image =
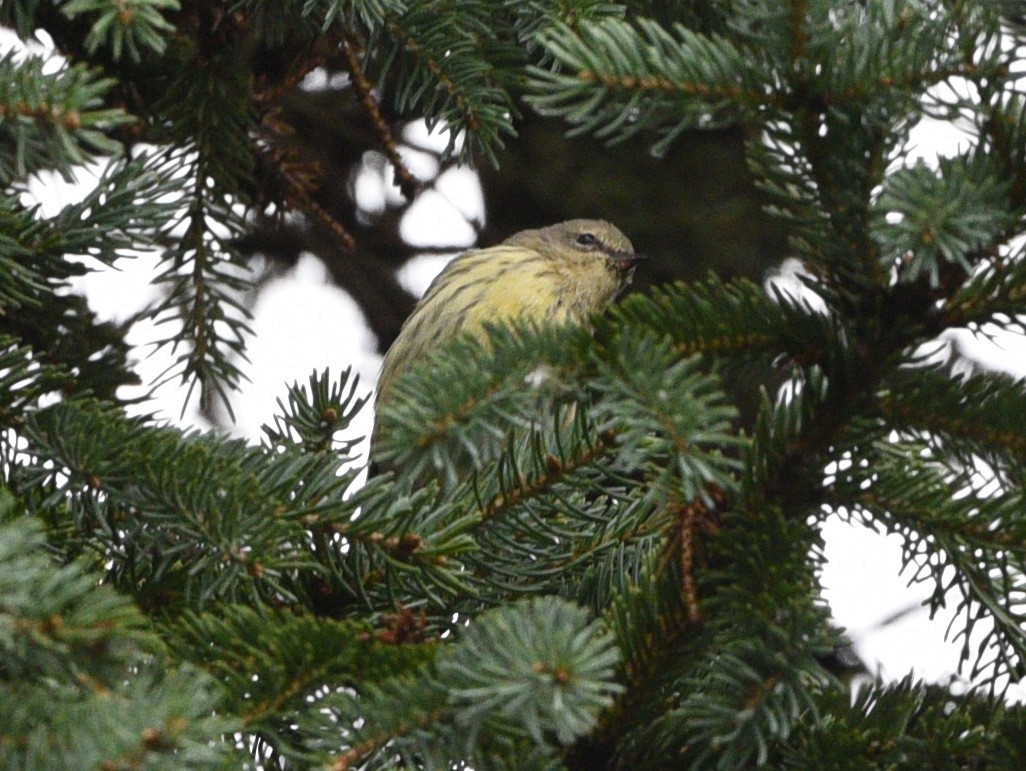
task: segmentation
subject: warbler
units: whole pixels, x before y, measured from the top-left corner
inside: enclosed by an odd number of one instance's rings
[[[461,333],[485,338],[485,323],[520,318],[537,321],[582,323],[621,293],[632,279],[639,258],[627,237],[613,225],[603,220],[576,219],[546,227],[521,231],[495,246],[470,250],[455,257],[434,280],[385,355],[378,383],[377,410],[388,401],[393,383],[429,352]],[[380,421],[375,427],[373,444],[378,444]]]

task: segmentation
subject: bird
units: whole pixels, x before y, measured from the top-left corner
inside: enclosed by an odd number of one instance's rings
[[[631,282],[636,266],[644,258],[636,254],[630,240],[610,222],[596,219],[575,219],[548,226],[519,232],[493,247],[469,249],[452,259],[430,285],[384,357],[377,387],[377,414],[391,398],[395,381],[424,359],[428,353],[463,333],[487,342],[486,325],[521,319],[541,323],[583,323],[622,293]],[[371,457],[381,438],[380,417],[373,431]]]

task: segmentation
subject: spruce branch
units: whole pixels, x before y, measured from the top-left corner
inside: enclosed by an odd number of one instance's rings
[[[178,667],[165,658],[152,659],[161,647],[137,608],[75,564],[57,566],[46,553],[43,535],[38,524],[23,516],[16,522],[0,526],[0,650],[3,654],[5,677],[0,689],[0,738],[6,762],[18,767],[52,767],[54,755],[96,767],[151,763],[173,769],[222,767],[228,762],[229,746],[217,740],[220,734],[235,729],[234,720],[215,714],[221,698],[209,678],[187,667]]]
[[[236,247],[237,238],[246,230],[245,212],[250,202],[247,192],[253,165],[252,131],[253,121],[250,73],[240,50],[229,46],[209,57],[195,48],[184,51],[185,59],[154,112],[168,146],[153,162],[181,179],[177,216],[168,222],[162,235],[167,245],[155,283],[165,289],[165,298],[149,312],[157,324],[170,324],[173,330],[156,345],[169,348],[175,359],[163,375],[162,383],[179,379],[188,389],[182,410],[198,384],[206,401],[218,396],[231,414],[228,392],[241,382],[250,313],[244,298],[252,284],[250,268]]]
[[[742,505],[725,509],[717,530],[703,544],[703,565],[697,576],[703,596],[701,624],[690,624],[681,592],[678,565],[659,577],[655,586],[643,581],[625,597],[631,610],[625,656],[640,655],[631,670],[627,700],[618,708],[628,728],[621,731],[616,757],[618,765],[656,769],[670,747],[684,754],[689,765],[743,768],[766,756],[773,741],[787,737],[799,720],[815,709],[815,699],[830,681],[814,657],[831,647],[824,606],[809,597],[815,590],[814,567],[809,562],[810,533],[803,522],[786,522],[779,509],[769,504],[757,511]],[[676,595],[666,614],[651,615],[644,608],[658,597],[665,603]],[[642,701],[639,694],[648,694],[650,701]]]
[[[20,429],[24,424],[28,413],[37,407],[44,397],[52,394],[71,380],[71,374],[52,366],[41,365],[31,349],[20,344],[18,340],[9,336],[0,336],[0,424],[6,429]],[[8,437],[3,431],[0,446],[6,448]]]
[[[953,10],[933,14],[928,9],[909,3],[903,3],[890,9],[876,4],[846,7],[834,24],[820,26],[822,19],[816,19],[818,39],[814,57],[826,60],[821,76],[817,80],[817,90],[823,92],[826,106],[837,106],[856,102],[868,105],[885,101],[906,107],[912,96],[927,92],[934,86],[960,78],[991,77],[995,74],[996,63],[986,38],[993,30],[993,12],[984,9],[968,14]],[[972,46],[976,54],[967,60],[964,55],[963,45]],[[961,46],[950,46],[951,38],[957,38]]]
[[[952,33],[953,18],[944,14],[930,15],[908,4],[890,14],[880,6],[853,6],[829,20],[822,17],[823,7],[793,2],[789,28],[793,39],[806,38],[812,42],[791,51],[792,61],[782,76],[789,84],[790,99],[785,120],[766,125],[773,147],[763,155],[759,166],[776,178],[771,185],[791,211],[805,209],[805,226],[820,231],[828,229],[839,248],[831,248],[823,236],[802,239],[828,251],[811,252],[804,257],[845,284],[865,281],[878,288],[888,285],[889,262],[895,258],[885,248],[882,255],[872,233],[869,205],[884,177],[887,159],[902,143],[921,108],[917,97],[927,84],[958,76],[962,64],[957,51],[949,51],[944,42]],[[882,87],[867,90],[860,98],[838,74],[864,86],[867,80],[878,79]],[[795,188],[820,203],[795,209]],[[803,163],[795,164],[796,153],[801,155]],[[822,219],[822,212],[829,212],[829,219]]]
[[[108,566],[109,575],[116,584],[135,593],[146,609],[182,606],[202,609],[217,598],[244,599],[258,605],[296,602],[306,591],[298,582],[297,571],[319,571],[319,563],[307,543],[307,520],[327,510],[349,511],[342,503],[343,492],[352,484],[353,474],[338,476],[338,459],[246,447],[242,444],[145,424],[143,420],[126,418],[121,411],[108,405],[85,402],[66,402],[31,414],[22,434],[32,447],[34,462],[19,472],[22,483],[46,492],[39,507],[67,506],[83,539]]]
[[[1023,97],[1015,81],[1010,77],[1016,57],[1016,46],[1006,47],[1001,42],[1002,31],[1000,25],[992,21],[973,35],[958,35],[958,49],[970,80],[978,91],[980,99],[970,107],[978,116],[976,120],[980,134],[981,145],[993,150],[994,160],[1003,167],[1004,175],[1010,182],[1009,193],[1014,206],[1020,210],[1026,203],[1026,158],[1020,141],[1026,128]],[[958,3],[953,10],[959,21],[959,29],[965,27],[974,31],[975,25],[965,23],[974,14],[979,20],[999,10],[995,8],[975,8],[970,4]],[[989,66],[977,66],[983,62]],[[942,103],[941,108],[950,106]]]
[[[623,453],[611,433],[598,437],[593,424],[581,415],[566,429],[561,418],[554,419],[551,431],[533,431],[525,445],[513,444],[493,475],[477,475],[473,496],[471,531],[478,548],[464,557],[472,569],[479,597],[491,602],[559,586],[573,586],[574,577],[584,578],[578,599],[600,609],[619,585],[621,572],[607,570],[613,564],[632,575],[648,553],[660,543],[666,524],[665,512],[657,506],[653,489],[630,492],[631,478],[617,460]]]
[[[119,155],[122,147],[108,135],[113,129],[133,121],[123,110],[105,107],[105,97],[116,82],[81,64],[65,64],[53,72],[44,72],[49,60],[38,56],[30,56],[22,60],[12,51],[0,57],[0,188],[6,191],[13,182],[46,169],[55,169],[67,180],[73,179],[73,168],[98,155]]]
[[[951,327],[965,326],[971,328],[994,320],[1011,329],[1021,322],[1023,302],[1026,297],[1026,260],[1020,249],[1006,256],[989,256],[975,260],[974,274],[945,299],[942,310],[944,322]]]
[[[517,111],[504,82],[502,72],[492,61],[518,57],[518,52],[495,34],[492,5],[478,0],[469,0],[455,6],[442,2],[426,2],[409,5],[402,14],[389,16],[385,24],[390,39],[382,39],[378,57],[382,71],[378,81],[387,82],[390,77],[394,85],[385,92],[392,97],[399,112],[417,111],[425,117],[429,130],[439,126],[449,131],[449,142],[443,154],[446,158],[456,155],[462,160],[481,154],[494,163],[505,136],[513,135],[512,119]],[[462,140],[463,146],[457,151],[457,143]]]
[[[835,506],[863,508],[869,520],[905,537],[904,566],[914,568],[912,581],[933,581],[936,587],[929,601],[931,614],[946,606],[950,588],[959,591],[955,615],[962,615],[962,623],[956,627],[955,638],[961,638],[960,667],[971,662],[970,676],[983,686],[998,690],[1022,678],[1026,653],[1026,626],[1024,575],[1026,571],[1022,514],[1024,504],[1020,491],[985,495],[973,485],[972,470],[951,469],[924,455],[919,445],[882,443],[875,446],[871,464],[864,468],[854,465],[837,474]],[[984,622],[975,657],[971,652],[970,643],[979,622]],[[866,469],[871,469],[872,479],[865,477]]]
[[[160,56],[165,50],[167,45],[166,36],[175,31],[175,26],[165,18],[164,14],[181,10],[179,0],[64,0],[60,4],[61,13],[72,20],[79,16],[96,16],[84,41],[87,50],[92,54],[102,46],[109,47],[113,60],[119,60],[125,50],[133,61],[140,61],[144,49]]]
[[[167,198],[175,186],[171,178],[152,163],[153,159],[144,154],[130,161],[111,161],[104,168],[95,187],[79,202],[67,205],[46,225],[46,236],[33,244],[37,257],[47,253],[50,258],[72,254],[90,257],[108,266],[116,260],[132,255],[133,251],[156,245],[160,226],[164,224],[175,206]]]
[[[41,218],[37,207],[25,209],[14,198],[4,199],[9,205],[0,215],[4,236],[0,241],[0,276],[0,315],[27,307],[40,307],[55,302],[58,295],[67,289],[67,278],[87,273],[96,263],[67,259],[72,255],[110,265],[117,259],[132,256],[134,251],[152,245],[173,207],[163,200],[172,188],[171,180],[149,167],[145,158],[129,162],[113,161],[106,166],[96,186],[80,202],[67,205],[55,217]]]
[[[939,285],[942,260],[970,272],[974,254],[998,241],[1011,227],[1015,217],[1009,206],[1007,182],[1001,178],[999,170],[986,155],[941,160],[937,173],[920,164],[889,175],[876,204],[876,215],[881,220],[875,229],[883,256],[891,255],[899,264],[898,281],[915,282],[925,275],[933,286]]]
[[[190,187],[179,204],[185,208],[166,229],[170,232],[184,227],[182,235],[166,253],[162,272],[154,282],[168,286],[166,298],[149,313],[159,323],[175,323],[176,328],[156,344],[178,354],[163,376],[163,382],[179,379],[189,387],[183,403],[183,412],[195,386],[199,384],[205,396],[211,392],[217,394],[231,414],[228,390],[237,386],[244,376],[235,359],[244,358],[245,335],[252,333],[247,324],[250,314],[241,297],[250,285],[248,269],[230,243],[243,229],[243,224],[231,201],[210,186],[211,175],[216,173],[203,153],[181,150],[164,156],[163,163],[168,168],[185,162],[190,180]]]
[[[816,767],[833,762],[840,747],[847,762],[882,767],[891,765],[919,767],[950,764],[966,767],[1010,764],[1014,768],[1026,755],[1020,738],[1026,712],[1020,705],[1005,705],[998,699],[974,692],[953,700],[947,685],[926,685],[915,682],[911,674],[894,683],[867,682],[852,696],[845,688],[830,689],[818,703],[819,721],[802,723],[779,751],[774,762]]]
[[[495,468],[478,472],[472,490],[476,523],[472,530],[481,550],[466,557],[483,583],[500,580],[509,589],[537,580],[545,582],[592,565],[608,553],[626,549],[632,562],[641,559],[666,521],[658,496],[669,488],[685,499],[706,496],[708,487],[732,488],[731,473],[738,465],[720,450],[735,443],[728,426],[734,411],[724,403],[715,378],[698,372],[695,361],[677,362],[670,346],[650,336],[624,334],[610,347],[594,352],[596,362],[587,369],[600,374],[590,380],[595,402],[575,404],[572,421],[557,408],[547,420],[538,420],[537,397],[529,393],[521,423],[530,427],[520,440],[514,430]],[[504,358],[504,345],[529,339],[494,339],[495,358]],[[639,473],[650,479],[648,488],[635,488]],[[495,395],[510,389],[525,390],[515,379]],[[556,511],[543,515],[542,501],[552,506],[554,496]],[[606,513],[596,517],[595,505],[602,505]],[[462,436],[462,425],[453,429]]]
[[[367,28],[376,29],[383,25],[390,16],[401,14],[406,10],[406,0],[303,0],[302,13],[304,17],[314,17],[319,23],[322,30],[328,30],[333,27],[352,28],[354,17]]]
[[[494,751],[521,748],[527,758],[551,758],[553,751],[587,732],[621,687],[613,680],[618,656],[610,635],[583,610],[555,597],[543,597],[489,612],[463,631],[456,643],[440,651],[436,663],[418,676],[368,689],[363,698],[328,698],[326,703],[339,711],[338,720],[347,727],[362,724],[352,730],[351,749],[335,759],[334,768],[348,768],[359,759],[367,761],[388,742],[388,749],[406,759],[420,755],[440,763],[486,763]]]
[[[625,5],[598,0],[571,0],[567,2],[551,3],[540,0],[503,0],[505,4],[513,15],[513,25],[518,39],[528,52],[533,52],[542,47],[542,42],[548,35],[553,34],[562,29],[580,30],[582,26],[608,18],[623,19],[627,10]],[[552,64],[548,59],[543,59],[543,63]]]
[[[332,62],[332,58],[323,48],[330,48],[330,43],[336,40],[328,36],[326,45],[313,44],[292,62],[287,73],[272,80],[266,74],[258,79],[254,87],[253,99],[262,120],[275,111],[275,108],[290,91],[299,87],[307,76],[319,69],[328,67]]]
[[[958,376],[943,368],[917,367],[895,372],[887,388],[878,395],[878,405],[888,424],[922,441],[943,455],[951,453],[967,468],[974,465],[976,456],[983,458],[1000,474],[1012,463],[1021,468],[1026,462],[1026,439],[1021,430],[1026,414],[1026,392],[1021,383],[1010,377],[992,373]]]
[[[693,623],[682,591],[681,563],[675,559],[668,559],[665,550],[654,550],[648,554],[645,563],[629,583],[616,592],[603,614],[603,619],[613,631],[621,654],[621,680],[626,686],[612,707],[605,712],[592,739],[602,757],[613,756],[618,765],[632,765],[649,749],[650,737],[646,732],[652,721],[663,713],[666,698],[672,694],[683,667],[694,661],[697,651],[708,642],[707,631],[701,623]],[[571,764],[571,768],[587,768],[587,762]]]
[[[698,34],[678,24],[670,32],[651,20],[639,19],[633,24],[609,17],[574,28],[563,25],[540,39],[544,50],[560,67],[529,67],[531,95],[527,101],[542,114],[559,116],[573,124],[572,134],[590,133],[611,141],[622,141],[643,131],[655,131],[661,136],[652,151],[662,153],[686,128],[707,128],[736,122],[747,109],[756,111],[773,103],[776,98],[756,63],[725,38]]]
[[[0,583],[3,587],[2,626],[8,631],[2,638],[8,670],[43,678],[62,669],[81,674],[83,680],[106,677],[120,663],[105,657],[94,659],[92,655],[117,638],[125,645],[153,644],[144,632],[144,619],[129,602],[105,587],[100,591],[91,577],[78,567],[58,568],[50,563],[43,552],[44,542],[38,524],[24,518],[17,523],[2,526],[5,536],[0,547]]]
[[[187,346],[163,374],[161,383],[179,379],[189,387],[183,403],[183,413],[195,386],[199,384],[205,397],[211,392],[219,396],[225,407],[232,413],[228,390],[237,386],[244,376],[234,357],[244,358],[244,335],[252,333],[246,322],[250,317],[249,309],[231,295],[249,285],[245,274],[248,270],[223,236],[217,233],[218,226],[227,228],[227,240],[242,232],[242,224],[226,200],[212,200],[208,195],[209,169],[199,155],[191,170],[191,189],[185,203],[186,209],[177,225],[184,225],[185,231],[165,270],[157,279],[157,283],[169,285],[168,296],[152,313],[159,323],[175,319],[181,326],[157,343],[175,353],[184,342]]]
[[[710,486],[731,490],[737,463],[721,450],[736,443],[729,425],[734,412],[724,401],[714,377],[700,372],[695,360],[678,361],[671,346],[647,334],[625,334],[590,354],[584,331],[570,328],[540,330],[494,329],[487,353],[479,344],[460,340],[438,351],[428,367],[418,368],[397,382],[396,391],[410,389],[410,399],[392,399],[381,416],[388,444],[402,431],[417,431],[402,440],[415,447],[421,436],[438,458],[455,464],[452,450],[495,461],[479,462],[472,483],[442,488],[451,513],[433,516],[434,527],[472,539],[473,549],[447,554],[459,557],[476,592],[465,597],[489,601],[568,581],[571,575],[606,576],[592,583],[581,599],[601,604],[618,585],[617,572],[604,570],[604,564],[638,565],[660,541],[671,516],[659,498],[671,489],[683,500],[705,497]],[[383,528],[376,505],[364,505],[365,516],[340,531],[355,542],[377,533],[380,546],[417,535],[417,545],[402,558],[408,569],[428,555],[431,532],[407,519],[405,528]],[[402,477],[411,481],[431,467],[420,461],[400,466]],[[601,373],[587,381],[595,396],[586,402],[572,395],[585,392],[576,381],[584,372]],[[523,381],[539,365],[539,346],[546,376],[540,385],[526,388]],[[434,447],[439,423],[452,444]],[[480,363],[467,371],[467,353]],[[456,368],[464,373],[459,379],[448,374]],[[562,406],[569,395],[577,404]],[[649,481],[638,487],[639,473]],[[401,414],[389,413],[393,402]]]
[[[311,590],[315,603],[327,613],[338,613],[350,608],[387,611],[396,607],[427,606],[434,612],[451,605],[454,597],[471,597],[475,594],[461,556],[473,547],[473,541],[464,533],[469,515],[451,501],[439,498],[437,487],[430,485],[413,492],[397,493],[394,480],[380,474],[355,492],[343,505],[323,506],[317,514],[304,520],[314,531],[317,555],[325,575]]]
[[[769,296],[760,286],[744,278],[727,282],[711,275],[706,281],[660,287],[643,296],[633,295],[612,310],[613,317],[620,323],[637,324],[669,337],[679,358],[700,355],[724,358],[736,356],[774,360],[783,352],[789,353],[794,360],[806,364],[821,361],[845,334],[837,320],[813,311],[807,303],[785,295]],[[599,336],[603,335],[604,326],[600,319]]]
[[[827,218],[818,224],[830,233],[830,239],[844,245],[842,249],[830,249],[807,255],[811,263],[831,277],[831,284],[855,282],[878,289],[888,285],[888,272],[880,259],[877,246],[871,236],[870,193],[883,177],[887,143],[896,141],[897,135],[890,135],[883,129],[873,132],[850,132],[847,127],[861,119],[863,111],[858,105],[846,112],[837,109],[823,114],[813,99],[813,104],[804,103],[795,110],[792,127],[782,129],[786,134],[781,141],[794,140],[807,162],[799,165],[799,172],[808,174],[807,188],[813,192],[819,210],[829,212]],[[854,145],[842,151],[823,137],[832,133],[840,134]],[[852,169],[848,157],[859,158],[857,166]],[[795,175],[784,168],[779,175],[786,177]]]
[[[584,330],[568,326],[538,330],[516,325],[508,328],[496,326],[489,333],[490,354],[486,354],[481,342],[463,337],[428,356],[431,364],[401,376],[393,386],[393,394],[379,414],[379,440],[374,451],[385,466],[400,469],[404,479],[439,477],[448,485],[456,484],[467,468],[485,468],[497,459],[511,427],[532,425],[540,404],[560,398],[566,382],[570,382],[586,358],[588,336]],[[542,376],[540,389],[521,387],[536,368]],[[472,370],[465,366],[470,359],[478,363]]]
[[[613,597],[603,614],[606,623],[613,631],[622,654],[622,678],[629,686],[623,698],[629,700],[630,695],[644,693],[646,689],[639,686],[665,668],[667,661],[678,655],[681,636],[695,629],[690,619],[690,612],[679,588],[683,584],[679,562],[665,559],[665,555],[653,551],[648,556],[636,579]]]
[[[360,442],[361,438],[338,440],[337,435],[348,428],[355,417],[367,404],[370,395],[356,396],[360,380],[350,366],[345,369],[336,381],[331,378],[327,369],[319,374],[315,372],[310,375],[308,385],[301,385],[297,382],[288,388],[288,405],[278,398],[279,412],[275,415],[273,426],[265,425],[263,430],[267,440],[272,446],[298,446],[310,453],[337,452],[348,457],[353,447]]]
[[[263,614],[244,606],[230,606],[215,613],[190,613],[162,627],[162,635],[172,650],[223,683],[225,694],[223,708],[238,715],[245,732],[261,736],[280,755],[302,758],[306,751],[300,737],[289,726],[301,716],[312,721],[321,709],[320,701],[326,690],[359,683],[363,686],[415,670],[434,658],[437,644],[386,644],[366,621],[340,621],[272,612]]]
[[[725,400],[717,377],[702,372],[697,356],[681,360],[666,341],[648,332],[637,333],[627,328],[600,355],[604,366],[598,367],[600,377],[593,382],[599,395],[592,411],[602,430],[615,429],[624,447],[644,447],[650,462],[675,474],[674,485],[683,500],[706,499],[710,485],[725,490],[736,488],[733,473],[740,465],[727,454],[731,449],[745,446],[744,440],[733,435],[731,422],[736,415],[736,409]]]
[[[349,746],[345,751],[328,757],[326,765],[333,771],[348,771],[368,765],[384,765],[389,762],[386,753],[402,749],[398,761],[423,754],[437,757],[445,752],[441,738],[433,728],[447,717],[443,693],[438,683],[428,678],[406,677],[367,689],[360,699],[341,697],[329,698],[326,705],[337,716],[321,741],[313,729],[313,746],[326,748],[338,742],[339,724],[343,726],[342,737]]]
[[[669,711],[660,722],[652,727],[652,734],[664,733],[664,740],[683,745],[685,755],[693,766],[711,765],[715,760],[721,767],[738,768],[767,762],[771,742],[788,735],[801,718],[816,709],[810,686],[822,685],[825,677],[815,670],[815,663],[801,665],[784,652],[773,655],[769,646],[753,645],[746,647],[743,643],[723,646],[706,668],[681,685],[682,692],[687,694],[676,709]],[[639,768],[655,768],[658,754],[641,761]],[[681,733],[667,737],[675,729]]]

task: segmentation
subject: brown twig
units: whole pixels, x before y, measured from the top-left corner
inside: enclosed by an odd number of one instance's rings
[[[611,90],[644,91],[660,91],[698,97],[711,102],[718,102],[726,99],[743,100],[753,104],[779,106],[783,104],[783,98],[779,95],[746,89],[738,85],[710,84],[687,80],[675,80],[657,75],[642,77],[600,72],[589,70],[580,70],[576,76],[580,81],[587,83],[598,83]]]
[[[263,161],[276,173],[283,188],[285,200],[293,207],[304,211],[317,220],[335,236],[345,251],[352,252],[356,247],[356,240],[344,227],[313,198],[309,190],[310,182],[309,174],[295,173],[289,162],[288,151],[281,148],[277,143],[280,133],[274,130],[270,122],[265,120],[261,127],[264,143],[254,143],[255,150]]]
[[[288,91],[295,87],[311,72],[319,67],[327,67],[329,58],[322,50],[312,50],[306,57],[300,60],[297,66],[280,80],[269,86],[260,83],[254,91],[254,100],[258,106],[262,107],[275,103]]]
[[[423,715],[419,719],[401,724],[391,731],[379,733],[366,741],[356,745],[344,753],[331,760],[327,767],[332,771],[348,771],[359,766],[361,760],[399,735],[419,728],[423,728],[442,718],[443,710],[437,710]]]
[[[688,620],[696,625],[701,619],[696,581],[694,575],[694,546],[696,521],[699,515],[705,513],[705,505],[697,500],[682,507],[679,512],[679,552],[682,580],[682,595],[688,615]]]
[[[363,106],[369,117],[378,135],[384,152],[394,169],[394,180],[407,200],[412,201],[421,188],[420,183],[405,165],[398,150],[398,146],[390,126],[384,118],[372,92],[372,84],[367,80],[355,51],[357,42],[351,33],[346,33],[341,42],[341,49],[344,55],[347,69]]]
[[[375,632],[373,636],[377,641],[391,645],[395,645],[426,642],[427,638],[426,629],[427,625],[426,616],[423,610],[418,614],[403,606],[397,605],[395,614],[385,614],[382,618],[384,628]]]
[[[351,252],[356,250],[356,239],[347,231],[343,225],[313,199],[308,190],[302,187],[297,187],[293,192],[300,206],[322,223],[338,240],[346,251]]]
[[[698,498],[680,507],[677,514],[679,557],[681,569],[682,595],[689,622],[695,624],[700,623],[702,618],[694,569],[696,542],[696,534],[700,532],[706,535],[716,531],[715,519],[710,515],[725,502],[726,496],[718,486],[710,483],[707,487],[706,496]]]

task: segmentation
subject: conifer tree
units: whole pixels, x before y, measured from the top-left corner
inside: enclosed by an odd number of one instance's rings
[[[0,755],[6,768],[668,768],[1016,768],[1026,765],[1026,712],[1001,698],[1025,667],[1026,389],[1010,376],[926,356],[927,345],[950,329],[1022,331],[1026,277],[1021,231],[1026,207],[1026,105],[1015,65],[1025,40],[1021,6],[972,0],[753,0],[659,3],[419,0],[4,0],[0,22],[26,38],[43,28],[65,60],[55,67],[39,54],[0,57],[0,453]],[[527,110],[565,118],[571,131],[615,142],[640,136],[660,154],[686,130],[743,125],[751,173],[788,226],[805,287],[823,306],[738,279],[679,284],[629,298],[592,329],[494,327],[489,346],[458,339],[398,383],[383,450],[397,470],[357,485],[360,462],[347,427],[367,402],[350,371],[294,385],[259,447],[129,414],[116,389],[132,380],[121,327],[100,323],[66,287],[70,277],[138,249],[160,250],[162,301],[149,312],[168,323],[174,379],[226,401],[240,380],[251,282],[239,245],[257,217],[318,214],[303,161],[291,155],[279,103],[315,67],[338,73],[407,194],[418,189],[395,147],[399,120],[421,118],[451,131],[451,156],[487,164]],[[913,681],[848,683],[820,663],[842,641],[820,593],[821,523],[835,515],[902,537],[908,574],[934,587],[931,610],[954,601],[968,695]],[[94,193],[51,217],[24,205],[20,190],[33,173],[73,169],[94,158],[111,159]],[[924,116],[961,125],[972,140],[934,167],[912,160],[909,131]],[[754,423],[741,427],[724,381],[745,383],[761,403]],[[351,233],[335,222],[339,248],[353,248]]]

